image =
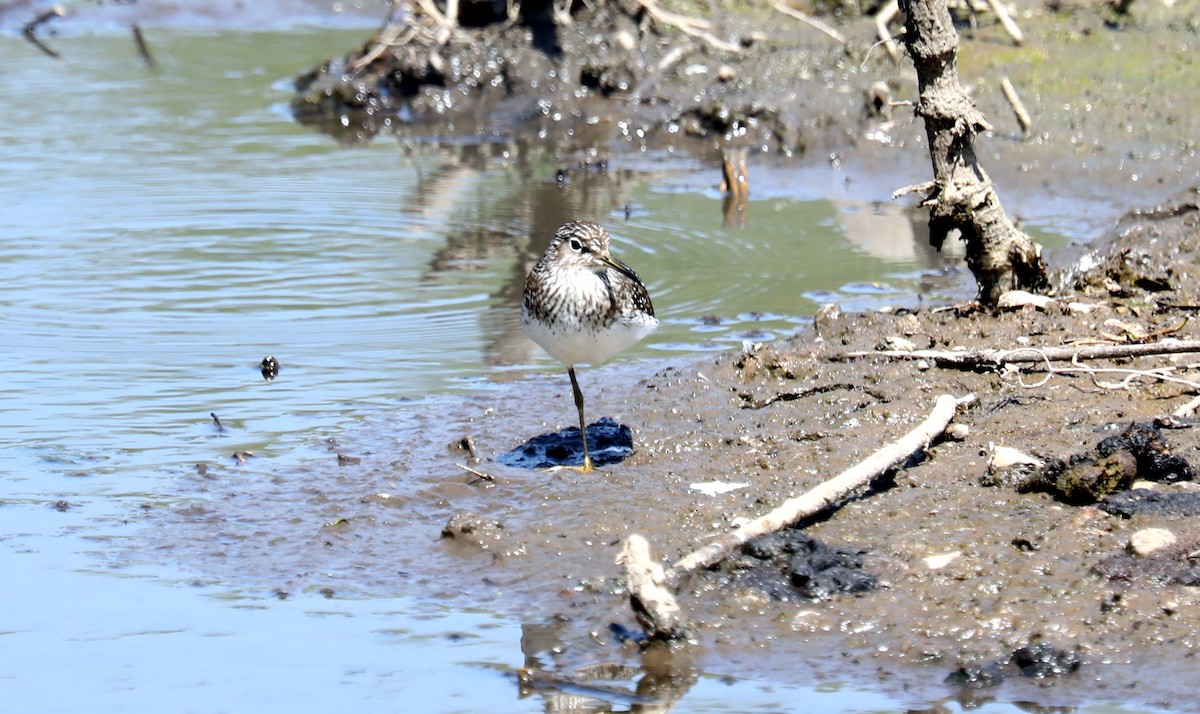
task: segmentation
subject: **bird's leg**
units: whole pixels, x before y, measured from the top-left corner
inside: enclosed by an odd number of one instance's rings
[[[591,460],[588,448],[586,430],[586,422],[584,414],[584,401],[582,393],[578,384],[575,372],[573,366],[568,368],[568,371],[572,384],[575,402],[578,411],[584,458],[583,459],[583,464],[580,470],[585,473],[591,472],[595,470]]]

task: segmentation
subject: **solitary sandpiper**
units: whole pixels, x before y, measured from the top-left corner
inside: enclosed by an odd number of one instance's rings
[[[597,223],[582,220],[569,222],[559,228],[544,254],[529,273],[525,284],[520,319],[522,327],[532,340],[567,367],[573,390],[583,445],[583,472],[594,471],[588,448],[583,396],[576,377],[575,366],[579,364],[598,365],[631,346],[655,330],[659,325],[646,287],[633,270],[609,254],[609,232]]]

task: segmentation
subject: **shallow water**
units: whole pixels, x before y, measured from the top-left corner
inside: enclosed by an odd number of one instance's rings
[[[294,124],[286,112],[290,77],[360,41],[364,30],[296,28],[272,32],[147,30],[159,70],[143,68],[126,32],[118,27],[53,38],[64,59],[52,62],[12,33],[0,38],[0,90],[10,99],[0,123],[0,307],[0,361],[5,365],[0,405],[0,568],[5,574],[0,622],[0,688],[9,704],[25,711],[286,708],[396,709],[417,698],[428,711],[538,711],[549,705],[543,697],[520,698],[512,670],[522,664],[520,625],[481,609],[469,613],[399,592],[356,598],[263,592],[257,582],[214,582],[173,557],[170,547],[142,548],[132,514],[149,505],[185,507],[197,464],[233,465],[234,450],[281,470],[326,451],[317,438],[354,434],[358,422],[435,394],[484,392],[497,382],[557,368],[520,335],[515,318],[522,277],[556,226],[568,217],[600,218],[613,229],[616,255],[637,268],[649,285],[664,327],[628,358],[718,350],[788,334],[826,301],[857,309],[967,291],[967,277],[953,259],[930,251],[909,216],[884,199],[892,187],[850,186],[833,166],[756,165],[745,227],[724,227],[715,168],[666,152],[614,162],[608,174],[576,173],[560,186],[552,159],[525,145],[400,145],[387,139],[349,148]],[[779,711],[800,702],[825,711],[897,710],[899,704],[852,687],[724,680],[703,675],[685,698],[687,711]],[[258,364],[268,354],[283,365],[278,379],[265,382]],[[1061,225],[1061,216],[1034,216],[1028,226]],[[1050,243],[1071,237],[1041,232]]]

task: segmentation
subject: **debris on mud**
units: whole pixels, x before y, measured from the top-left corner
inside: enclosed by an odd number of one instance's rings
[[[837,595],[867,592],[877,587],[877,578],[863,569],[865,553],[831,546],[807,535],[795,527],[755,537],[741,546],[738,552],[704,574],[719,583],[719,588],[736,587],[755,589],[778,601],[821,601]]]
[[[1091,451],[1073,454],[1065,459],[1054,457],[1038,469],[1030,469],[1028,462],[1014,464],[1008,474],[989,474],[986,483],[1009,483],[1022,492],[1040,491],[1050,493],[1068,503],[1079,504],[1094,503],[1109,494],[1128,489],[1137,481],[1150,481],[1166,483],[1194,480],[1195,470],[1186,460],[1172,453],[1161,432],[1153,423],[1133,422],[1121,434],[1103,439]]]
[[[1200,187],[1190,187],[1149,208],[1131,211],[1103,238],[1090,246],[1089,253],[1064,274],[1063,285],[1087,294],[1110,294],[1118,298],[1129,298],[1140,295],[1152,306],[1161,303],[1167,306],[1183,298],[1183,303],[1194,304],[1193,300],[1184,297],[1183,282],[1192,280],[1188,274],[1200,260]],[[1173,236],[1165,250],[1152,248],[1153,243],[1166,234]]]
[[[384,130],[439,135],[503,136],[534,132],[558,146],[558,153],[594,150],[614,140],[642,143],[652,135],[709,139],[789,155],[805,153],[807,130],[819,128],[822,119],[795,110],[796,92],[782,91],[778,74],[812,83],[809,66],[845,66],[845,52],[841,44],[825,40],[823,49],[784,47],[760,28],[771,27],[751,8],[699,18],[666,11],[653,0],[613,0],[597,3],[524,2],[519,4],[455,3],[457,20],[432,2],[421,2],[388,22],[359,49],[297,77],[292,109],[299,122],[357,141]],[[741,65],[737,60],[753,47],[755,64]],[[756,71],[768,57],[775,72]]]
[[[1200,586],[1200,553],[1197,549],[1200,543],[1194,542],[1186,544],[1178,544],[1159,549],[1145,555],[1134,553],[1120,553],[1098,562],[1093,569],[1096,574],[1109,580],[1163,586],[1175,585]]]
[[[584,461],[579,427],[569,427],[558,432],[538,435],[497,458],[498,463],[515,468],[542,469],[565,465],[580,465]],[[633,432],[629,426],[620,424],[607,416],[587,426],[587,433],[592,463],[598,467],[619,463],[633,453]]]
[[[505,533],[504,525],[497,520],[485,518],[473,512],[466,512],[453,515],[443,528],[441,534],[441,539],[452,541],[461,546],[473,550],[497,552],[497,547],[504,537]]]
[[[947,683],[966,689],[988,688],[998,686],[1006,678],[1017,675],[1035,679],[1044,679],[1068,675],[1080,670],[1081,660],[1078,653],[1059,649],[1045,642],[1036,642],[1018,648],[1007,657],[982,665],[966,665],[957,669],[946,678]]]
[[[1200,515],[1200,492],[1167,492],[1136,488],[1109,496],[1098,506],[1105,512],[1125,518],[1130,518],[1136,515],[1161,516],[1176,518],[1192,517]]]

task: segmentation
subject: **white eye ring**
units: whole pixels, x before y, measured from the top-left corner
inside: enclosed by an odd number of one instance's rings
[[[577,252],[581,252],[583,248],[582,244],[579,240],[575,238],[570,238],[569,245],[571,249]]]

